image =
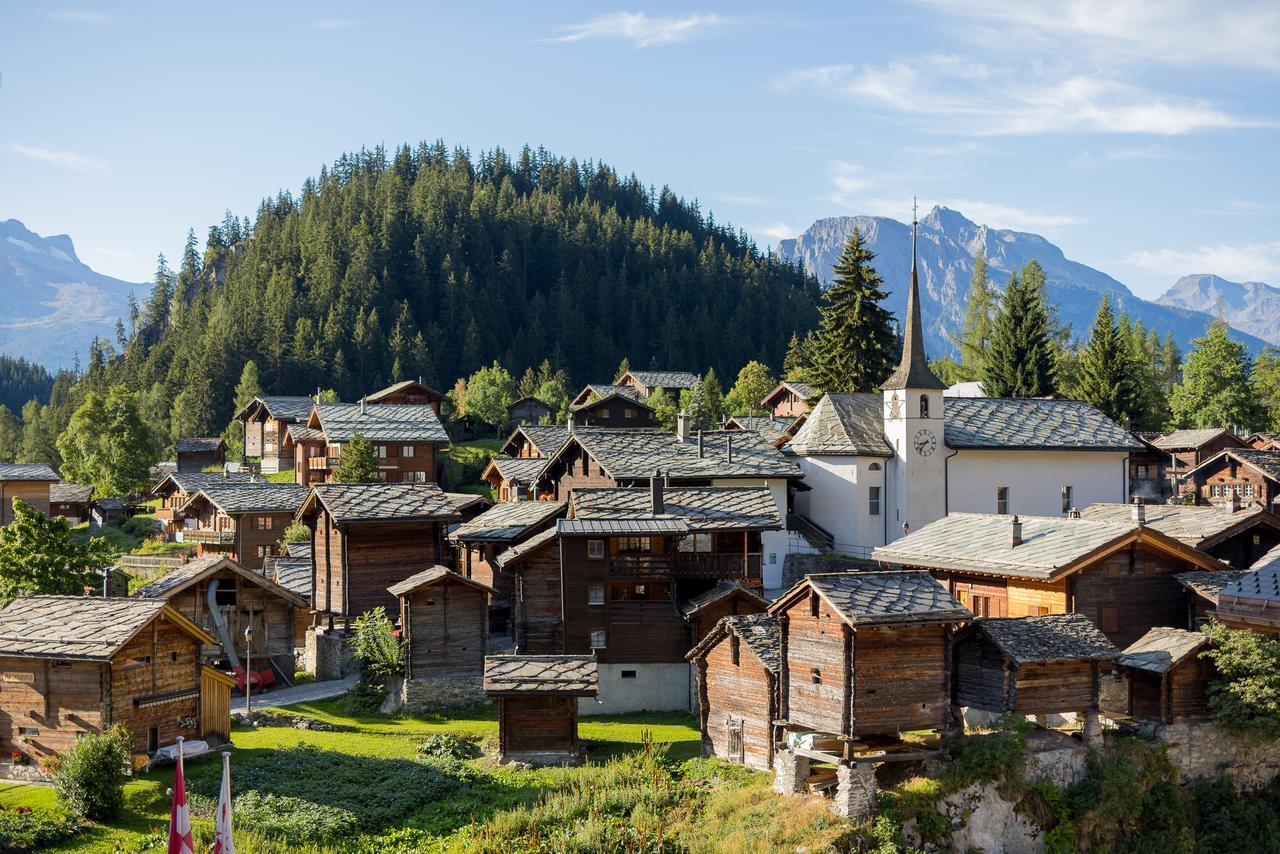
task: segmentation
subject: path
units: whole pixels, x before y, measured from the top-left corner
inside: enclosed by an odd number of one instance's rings
[[[276,707],[336,697],[349,691],[358,681],[358,675],[353,675],[342,679],[302,684],[276,690],[252,698],[252,705],[256,708]],[[232,712],[244,709],[244,696],[232,697]]]

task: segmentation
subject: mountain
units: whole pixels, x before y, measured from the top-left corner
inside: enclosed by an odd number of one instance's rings
[[[83,359],[94,336],[114,339],[116,318],[128,319],[128,297],[132,291],[145,296],[145,286],[131,284],[96,272],[78,259],[71,238],[66,235],[43,237],[27,229],[19,220],[0,221],[0,304],[5,307],[0,319],[0,351],[53,369],[70,368],[78,355]]]
[[[1060,321],[1069,324],[1076,336],[1087,335],[1102,295],[1108,294],[1117,310],[1161,333],[1171,332],[1185,353],[1192,339],[1202,334],[1211,317],[1199,308],[1151,302],[1135,296],[1126,286],[1103,272],[1064,257],[1063,251],[1040,235],[978,225],[956,211],[938,206],[919,221],[918,262],[923,319],[929,351],[934,357],[956,352],[949,336],[962,328],[966,293],[971,276],[974,254],[985,250],[991,281],[1002,288],[1011,272],[1034,259],[1045,269],[1047,300],[1057,309]],[[911,226],[886,217],[857,216],[820,219],[796,239],[780,241],[779,254],[785,260],[797,261],[825,284],[847,237],[858,227],[877,257],[874,262],[890,293],[886,305],[900,319],[904,313],[911,258]],[[1265,342],[1243,330],[1233,335],[1256,351]]]
[[[1220,305],[1227,321],[1233,326],[1271,343],[1280,345],[1280,288],[1261,282],[1234,283],[1211,274],[1196,274],[1182,277],[1156,301],[1160,304],[1210,313],[1215,313]]]

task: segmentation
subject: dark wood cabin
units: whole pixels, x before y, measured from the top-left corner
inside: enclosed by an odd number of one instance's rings
[[[328,455],[328,447],[323,430],[310,427],[303,423],[294,423],[287,426],[287,434],[293,448],[294,458],[293,468],[295,475],[294,482],[304,487],[308,487],[315,483],[325,482],[329,476],[331,465]]]
[[[1226,428],[1178,430],[1153,438],[1149,444],[1169,454],[1169,473],[1176,482],[1188,472],[1226,449],[1247,447],[1245,441]]]
[[[780,638],[777,620],[772,616],[761,614],[726,616],[717,621],[687,656],[695,667],[703,754],[765,771],[772,769],[773,757],[772,725],[779,717]]]
[[[1046,517],[953,513],[873,552],[873,559],[885,566],[928,570],[978,617],[1016,617],[1077,612],[1089,618],[1117,647],[1130,643],[1156,626],[1185,626],[1187,618],[1185,593],[1176,575],[1195,570],[1220,571],[1227,565],[1147,525],[1136,522],[1105,522],[1075,517]]]
[[[243,446],[243,455],[246,460],[260,458],[262,473],[274,473],[292,468],[294,459],[292,441],[288,435],[287,428],[290,424],[306,421],[315,403],[311,397],[283,396],[264,396],[255,398],[234,416],[242,424]]]
[[[953,642],[953,703],[957,706],[991,712],[1041,716],[1068,713],[1082,714],[1099,711],[1101,671],[1109,669],[1121,652],[1085,617],[1076,613],[1033,617],[1007,618],[979,618],[959,631]]]
[[[178,509],[188,524],[177,533],[181,542],[196,543],[198,554],[229,557],[248,569],[257,570],[261,568],[266,557],[280,554],[280,538],[307,496],[306,490],[296,485],[264,482],[242,483],[216,483],[203,486]]]
[[[444,527],[461,519],[454,502],[436,485],[400,483],[356,484],[327,483],[314,486],[296,517],[311,529],[312,579],[312,609],[318,613],[351,620],[373,608],[383,606],[390,615],[398,612],[399,601],[387,588],[411,576],[440,564],[445,554]]]
[[[1196,571],[1179,573],[1176,577],[1187,593],[1187,621],[1183,627],[1193,631],[1199,631],[1214,618],[1218,604],[1221,591],[1247,574],[1246,570],[1221,570],[1216,572]]]
[[[1167,725],[1210,717],[1207,695],[1208,683],[1218,674],[1212,662],[1199,654],[1211,643],[1208,637],[1198,632],[1163,627],[1153,629],[1125,649],[1117,663],[1129,682],[1128,715],[1133,718]]]
[[[536,498],[535,489],[540,472],[546,463],[545,459],[537,457],[524,458],[492,457],[482,474],[482,479],[490,486],[497,501],[506,502]]]
[[[19,499],[45,515],[49,515],[51,508],[50,494],[52,486],[61,480],[49,465],[42,463],[0,463],[0,525],[7,524],[13,520],[12,506],[14,499]]]
[[[596,661],[592,656],[544,655],[510,655],[506,656],[490,656],[485,660],[484,692],[498,701],[499,762],[519,761],[539,765],[580,763],[583,753],[577,730],[579,698],[596,696],[599,674]]]
[[[488,496],[472,493],[445,492],[446,496],[453,502],[463,523],[470,521],[494,506],[495,502]]]
[[[218,473],[190,472],[172,472],[165,475],[149,493],[161,500],[154,512],[168,537],[172,539],[177,532],[189,526],[180,509],[203,487],[258,482],[262,480],[249,472],[224,472]],[[194,527],[197,521],[193,519],[189,527]]]
[[[70,750],[82,733],[97,732],[120,723],[132,733],[134,754],[150,754],[175,743],[177,736],[223,743],[230,728],[228,704],[201,702],[228,696],[225,677],[201,666],[201,648],[215,640],[161,600],[99,597],[31,596],[14,599],[0,613],[0,751],[24,753],[35,759]],[[208,705],[222,708],[219,717],[208,713]]]
[[[566,440],[570,432],[568,426],[556,425],[522,425],[513,431],[500,450],[500,455],[517,458],[527,458],[550,457]]]
[[[1268,634],[1280,634],[1280,546],[1256,562],[1250,570],[1223,587],[1219,593],[1215,615],[1218,620],[1231,628],[1245,629]]]
[[[324,434],[325,456],[307,457],[308,482],[329,482],[340,464],[343,449],[357,433],[372,443],[378,477],[386,483],[437,483],[439,479],[439,457],[451,441],[434,408],[426,405],[378,404],[362,401],[356,404],[321,403],[314,406],[306,421],[306,427]],[[295,473],[295,482],[302,477]]]
[[[397,382],[386,388],[365,396],[366,403],[374,404],[417,405],[429,405],[439,416],[444,395],[427,386],[420,377],[418,380],[408,380]]]
[[[631,395],[622,393],[612,393],[607,396],[598,398],[591,398],[587,401],[571,408],[570,419],[575,426],[623,429],[654,429],[657,425],[655,409]]]
[[[772,416],[788,417],[793,418],[807,413],[811,408],[809,402],[820,395],[816,390],[804,383],[783,380],[760,401],[760,405],[766,408]]]
[[[1274,510],[1280,497],[1280,451],[1245,448],[1236,448],[1226,450],[1208,459],[1184,475],[1181,486],[1181,495],[1191,494],[1196,504],[1224,507],[1230,513],[1240,507]]]
[[[305,646],[305,633],[312,620],[308,601],[258,572],[254,572],[231,559],[217,555],[207,555],[195,559],[141,588],[135,595],[142,598],[163,600],[186,618],[215,638],[215,643],[201,652],[204,663],[235,672],[239,678],[247,669],[261,674],[254,685],[289,684],[295,672],[295,651]],[[252,629],[252,643],[246,645],[245,628]]]
[[[1141,444],[1142,450],[1131,451],[1129,457],[1129,499],[1138,499],[1155,504],[1163,504],[1173,493],[1173,482],[1170,476],[1171,454],[1153,444],[1151,440],[1135,433],[1134,438]]]
[[[503,573],[514,577],[515,587],[514,607],[511,615],[512,639],[516,653],[536,655],[562,653],[565,648],[560,550],[556,529],[552,527],[501,552],[493,561]]]
[[[1259,507],[1242,508],[1232,501],[1218,506],[1170,504],[1163,505],[1095,503],[1082,511],[1082,518],[1099,521],[1138,522],[1163,533],[1238,569],[1247,569],[1271,549],[1280,544],[1280,516]]]
[[[176,467],[178,472],[200,472],[213,467],[221,469],[225,464],[225,458],[227,443],[219,437],[181,438],[176,443]]]
[[[466,705],[483,700],[482,686],[486,657],[489,651],[488,608],[493,588],[462,576],[442,566],[437,566],[412,576],[390,587],[388,591],[399,599],[401,635],[406,644],[404,702],[414,706],[449,706]]]
[[[693,643],[697,645],[727,616],[763,614],[770,604],[758,591],[744,586],[737,581],[722,581],[700,594],[692,597],[683,603],[681,610],[691,629]]]
[[[948,730],[951,722],[951,629],[973,615],[926,572],[868,572],[808,575],[769,607],[781,631],[780,720],[790,730],[812,730],[844,740],[847,760],[855,742],[866,739],[892,738],[910,730]]]
[[[85,485],[63,482],[57,482],[50,485],[50,516],[60,516],[67,519],[72,526],[88,520],[94,489],[93,485]]]
[[[552,418],[556,415],[554,408],[549,404],[533,396],[527,396],[515,401],[507,406],[507,421],[509,425],[539,424],[545,418]]]

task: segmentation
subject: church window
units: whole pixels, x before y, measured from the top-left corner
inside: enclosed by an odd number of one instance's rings
[[[872,485],[869,489],[869,515],[874,516],[879,516],[881,512],[881,487]]]
[[[879,463],[873,462],[868,467],[868,471],[881,471],[882,467]]]
[[[919,410],[920,414],[920,418],[926,419],[930,417],[929,412],[929,398],[927,394],[922,394],[920,397]]]
[[[996,490],[996,513],[1001,515],[1008,514],[1009,510],[1009,487],[1005,486],[998,486]]]

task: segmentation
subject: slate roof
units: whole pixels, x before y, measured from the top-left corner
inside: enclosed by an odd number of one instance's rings
[[[562,514],[566,508],[565,502],[545,501],[520,501],[499,503],[460,526],[450,534],[450,539],[467,542],[511,542],[520,538],[532,528]]]
[[[309,553],[306,557],[282,556],[269,556],[264,558],[263,575],[279,586],[310,602],[312,591],[312,571]]]
[[[648,389],[661,388],[666,390],[679,389],[690,389],[696,386],[700,380],[695,374],[689,372],[675,371],[630,371],[628,375]]]
[[[1219,597],[1236,597],[1246,599],[1265,600],[1280,603],[1280,545],[1269,551],[1237,579],[1224,587],[1219,593]]]
[[[1221,570],[1219,571],[1196,571],[1180,573],[1175,576],[1176,580],[1186,588],[1216,605],[1220,594],[1223,589],[1247,574],[1245,570]]]
[[[1083,401],[1060,400],[948,397],[945,402],[945,444],[952,449],[971,449],[1040,450],[1063,449],[1122,451],[1142,450],[1143,446],[1119,425],[1109,419],[1098,409]]]
[[[594,656],[544,655],[504,655],[485,657],[484,690],[489,695],[538,695],[595,696],[598,686],[598,666]]]
[[[164,600],[109,597],[47,596],[24,596],[14,600],[0,612],[0,656],[9,656],[61,660],[107,661],[126,644],[153,618],[167,607]]]
[[[673,433],[592,428],[574,429],[572,436],[605,471],[616,480],[650,479],[658,468],[671,478],[785,478],[802,476],[799,466],[778,450],[760,434],[744,431],[716,431],[703,433],[703,451],[700,457],[696,438],[683,442]],[[732,447],[731,461],[728,451]]]
[[[221,448],[225,448],[225,441],[219,437],[199,437],[195,438],[187,438],[176,440],[176,453],[199,453],[216,452]]]
[[[94,490],[94,486],[63,482],[57,482],[50,485],[50,502],[67,504],[72,503],[86,503],[90,501]]]
[[[191,472],[175,472],[168,473],[151,491],[151,494],[158,495],[162,487],[167,483],[172,483],[177,490],[190,496],[205,486],[214,486],[234,484],[262,483],[261,479],[248,472],[227,472],[223,473]]]
[[[342,443],[350,441],[354,433],[359,433],[372,442],[414,442],[448,444],[449,438],[432,406],[422,405],[371,404],[321,404],[316,406],[315,411],[321,429],[330,442]]]
[[[761,404],[777,395],[778,392],[785,389],[794,393],[805,400],[810,399],[818,394],[818,390],[807,384],[802,382],[787,380],[783,380],[761,400]]]
[[[1171,627],[1157,627],[1152,629],[1124,650],[1117,663],[1122,666],[1158,673],[1166,673],[1187,657],[1209,643],[1209,638],[1204,634]]]
[[[652,498],[650,488],[579,488],[572,491],[570,498],[574,519],[681,519],[695,532],[781,529],[783,522],[769,490],[763,487],[667,487],[663,489],[663,513],[656,516],[652,514]]]
[[[685,520],[668,517],[641,519],[562,519],[557,522],[556,530],[560,534],[566,535],[633,536],[655,536],[688,534],[691,530]]]
[[[564,443],[570,434],[568,427],[559,425],[524,425],[515,429],[501,450],[505,453],[517,435],[523,435],[542,457],[551,457]]]
[[[579,404],[575,404],[571,407],[575,412],[592,408],[614,399],[623,399],[633,406],[653,412],[655,410],[641,399],[633,387],[609,387],[615,390],[603,395],[598,394],[596,400],[589,399]]]
[[[439,583],[443,581],[452,581],[480,589],[492,595],[497,595],[497,591],[490,586],[466,577],[443,566],[437,565],[412,575],[386,588],[393,595],[399,597],[412,593],[424,587]]]
[[[405,380],[394,383],[385,388],[365,396],[366,401],[370,403],[376,403],[384,397],[389,396],[412,387],[416,386],[439,399],[443,400],[443,396],[439,392],[415,380]]]
[[[926,571],[856,571],[852,572],[810,575],[775,604],[774,609],[793,596],[807,584],[820,593],[851,626],[923,622],[957,622],[972,619],[972,614]]]
[[[0,481],[60,481],[59,477],[49,465],[42,463],[0,463]]]
[[[1227,512],[1223,507],[1196,505],[1149,505],[1144,506],[1146,525],[1190,545],[1198,547],[1227,531],[1257,519],[1272,520],[1280,529],[1280,519],[1261,509]],[[1083,519],[1130,523],[1133,505],[1113,503],[1094,503],[1080,512]]]
[[[457,521],[461,518],[454,504],[436,484],[402,483],[348,484],[327,483],[315,485],[312,489],[312,496],[339,522],[391,521],[398,520],[425,520],[445,522]],[[313,502],[310,497],[302,509],[307,510]]]
[[[276,584],[272,579],[253,571],[222,555],[211,554],[195,558],[138,590],[133,595],[140,598],[157,599],[166,599],[207,575],[225,569],[254,582],[274,593],[293,593],[296,597],[302,595]],[[308,589],[310,586],[310,561],[307,561]]]
[[[324,431],[316,428],[312,428],[300,423],[294,423],[287,426],[287,432],[294,443],[313,441],[324,441],[326,437]]]
[[[982,618],[975,621],[974,626],[991,640],[1003,655],[1018,665],[1060,663],[1074,661],[1103,661],[1117,658],[1121,652],[1097,628],[1087,617],[1079,614],[1058,614],[1016,618]]]
[[[553,526],[522,542],[518,543],[503,551],[495,557],[495,562],[498,567],[503,569],[536,550],[546,543],[555,539],[557,532],[555,527]]]
[[[310,542],[296,542],[294,543],[286,543],[285,548],[289,557],[294,558],[310,558],[312,553],[312,547]]]
[[[635,387],[628,385],[606,384],[589,384],[576,396],[575,401],[582,400],[582,404],[575,404],[575,409],[586,405],[592,394],[601,400],[617,395],[625,397],[637,402],[643,401],[643,394]]]
[[[723,617],[709,633],[685,657],[692,661],[705,655],[717,642],[729,635],[737,637],[770,673],[780,673],[781,661],[781,635],[777,619],[769,614],[762,613],[750,615],[732,615]]]
[[[315,403],[313,399],[307,396],[261,396],[255,399],[261,403],[270,417],[282,420],[305,420],[309,415]]]
[[[796,417],[772,416],[748,416],[744,415],[731,417],[728,423],[735,424],[741,431],[750,431],[758,433],[772,444],[776,444],[778,440],[784,437],[795,422]]]
[[[849,455],[891,457],[894,451],[885,438],[883,426],[883,396],[876,394],[825,394],[809,413],[807,419],[787,445],[788,453],[803,456],[826,455]]]
[[[189,506],[202,496],[225,514],[232,515],[251,513],[296,513],[306,499],[308,492],[306,488],[296,484],[264,482],[247,483],[216,483],[200,487],[196,494],[189,497],[182,510]]]
[[[491,500],[483,495],[472,493],[466,493],[446,492],[445,494],[454,505],[459,512],[470,508],[477,505],[490,504]]]
[[[528,485],[533,483],[547,463],[547,458],[525,458],[493,457],[491,463],[505,481],[518,480],[523,484]]]
[[[1180,429],[1154,438],[1150,443],[1163,450],[1184,450],[1197,448],[1212,440],[1222,434],[1231,432],[1224,428],[1208,428],[1206,429]]]
[[[744,595],[755,602],[762,610],[766,609],[769,603],[757,592],[735,581],[721,581],[708,590],[685,601],[680,607],[681,612],[687,619],[707,607],[731,595]]]

